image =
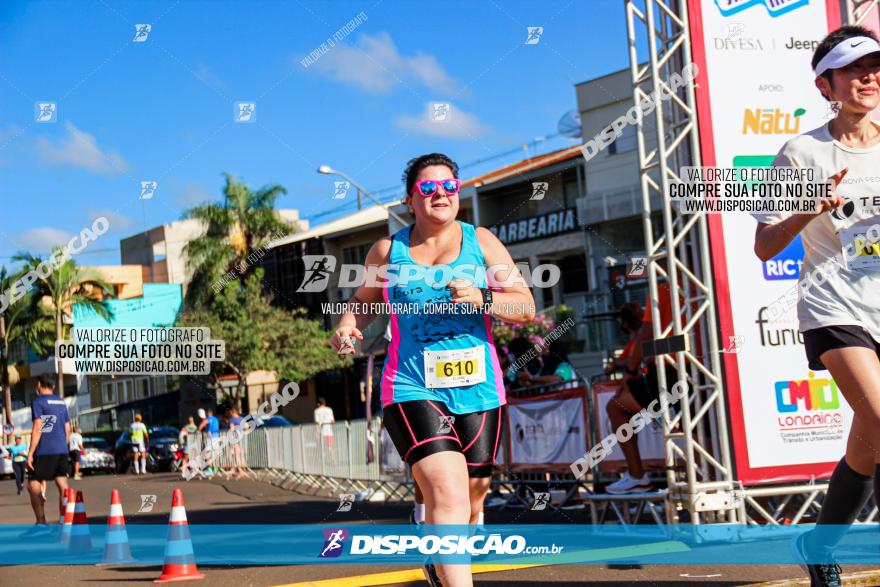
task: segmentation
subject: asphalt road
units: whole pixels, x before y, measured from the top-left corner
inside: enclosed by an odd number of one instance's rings
[[[120,490],[127,524],[167,524],[173,487],[183,487],[188,521],[194,524],[276,524],[405,523],[410,509],[408,504],[355,503],[350,512],[337,512],[337,500],[302,496],[256,480],[195,480],[188,483],[172,473],[141,476],[90,475],[71,484],[84,492],[89,522],[105,524],[112,489]],[[550,585],[557,587],[582,584],[662,586],[684,584],[731,586],[770,581],[780,585],[807,585],[798,567],[786,565],[679,566],[675,565],[559,565],[475,574],[475,583],[481,587],[514,587],[530,585]],[[374,565],[298,566],[199,566],[211,587],[267,587],[293,583],[333,580],[325,585],[384,584],[376,581],[342,581],[348,577],[409,570],[404,566],[385,567]],[[86,565],[69,566],[0,566],[0,585],[7,587],[57,585],[121,585],[142,586],[160,575],[160,566],[129,566],[102,568]],[[583,511],[545,512],[488,510],[486,523],[588,523],[588,514]],[[6,524],[31,524],[34,520],[26,495],[17,496],[13,481],[0,481],[0,518]],[[861,579],[846,584],[880,585],[880,575],[866,572],[872,567],[854,566],[844,569],[848,574],[859,573]],[[137,513],[143,495],[157,495],[157,501],[151,512]],[[403,578],[399,575],[384,577],[401,585],[425,585],[410,574]],[[48,510],[50,523],[58,520],[53,507]],[[53,486],[49,491],[50,504],[58,497]]]

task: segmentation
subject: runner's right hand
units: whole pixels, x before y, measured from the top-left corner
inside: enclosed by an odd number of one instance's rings
[[[849,172],[847,167],[830,177],[828,181],[832,182],[833,186],[833,190],[832,191],[834,195],[829,198],[825,198],[818,201],[818,209],[813,216],[818,216],[824,213],[836,209],[845,203],[844,198],[836,193],[837,189],[845,175]]]
[[[355,354],[354,338],[363,341],[363,335],[360,330],[354,327],[339,327],[332,336],[330,342],[332,348],[339,354]]]

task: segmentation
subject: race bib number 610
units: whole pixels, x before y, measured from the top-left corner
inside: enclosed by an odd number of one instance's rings
[[[424,352],[425,381],[428,388],[444,388],[466,386],[486,381],[485,352],[483,347],[479,346],[474,348]]]
[[[844,258],[849,269],[864,269],[874,271],[880,271],[880,241],[876,240],[872,241],[869,236],[868,222],[862,221],[846,229],[841,230],[839,234],[844,248]],[[850,257],[846,254],[848,243],[853,246],[854,256]]]

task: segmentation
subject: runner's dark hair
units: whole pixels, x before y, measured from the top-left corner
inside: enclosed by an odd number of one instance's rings
[[[849,38],[864,36],[880,41],[874,32],[864,27],[855,25],[845,25],[828,34],[819,44],[816,49],[812,58],[811,66],[814,70],[818,64],[835,46]],[[828,69],[821,76],[828,80],[833,89],[832,70]],[[830,97],[823,95],[826,100],[830,101]]]
[[[54,374],[44,373],[39,378],[39,383],[42,387],[54,390],[56,386],[55,376]]]
[[[617,318],[618,322],[630,332],[638,330],[642,324],[643,310],[642,305],[634,301],[622,305],[619,311]]]
[[[454,178],[459,178],[459,169],[458,164],[444,154],[438,153],[429,153],[409,160],[401,180],[406,184],[406,196],[410,195],[415,184],[416,179],[421,171],[428,166],[439,165],[447,166],[452,172]]]

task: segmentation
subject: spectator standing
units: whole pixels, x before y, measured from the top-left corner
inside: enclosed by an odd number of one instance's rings
[[[69,444],[69,455],[71,464],[71,468],[74,474],[74,479],[79,481],[82,477],[80,471],[82,451],[84,451],[83,440],[80,430],[77,426],[70,435]]]
[[[229,445],[230,455],[235,479],[244,476],[248,476],[246,463],[243,448],[241,443],[244,437],[245,430],[243,429],[242,424],[243,419],[239,414],[234,408],[229,410],[228,417],[230,440]],[[233,442],[232,431],[237,429],[241,432],[237,436],[237,442]]]
[[[205,472],[210,475],[214,473],[214,447],[218,444],[214,441],[219,439],[220,428],[219,421],[214,415],[212,409],[207,409],[204,417],[200,423],[198,429],[199,432],[205,431],[209,434],[208,442],[211,447],[208,466]]]
[[[191,442],[196,446],[194,442],[198,428],[195,424],[193,417],[189,417],[186,425],[180,429],[178,438],[180,447],[183,453],[182,467],[188,463]]]
[[[331,451],[331,459],[334,442],[334,434],[332,426],[335,422],[334,414],[331,408],[326,405],[326,401],[323,397],[319,397],[316,403],[316,407],[314,411],[314,422],[319,425],[321,438],[324,445],[327,449]]]

